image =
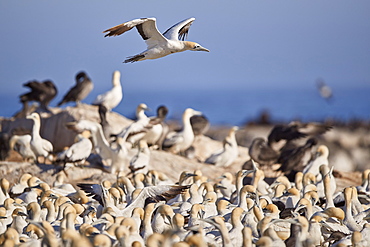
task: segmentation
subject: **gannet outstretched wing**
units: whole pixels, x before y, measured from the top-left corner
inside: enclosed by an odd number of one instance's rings
[[[122,34],[130,30],[134,27],[136,27],[139,33],[144,40],[147,44],[149,46],[151,46],[154,42],[154,44],[162,42],[166,42],[166,40],[164,36],[159,32],[156,26],[156,18],[141,18],[139,19],[135,19],[118,25],[104,31],[103,33],[108,33],[104,36],[106,37],[113,36],[117,36]]]
[[[163,36],[170,40],[183,40],[187,37],[191,24],[194,22],[195,18],[189,18],[187,19],[182,21],[174,25],[167,30],[163,33]]]

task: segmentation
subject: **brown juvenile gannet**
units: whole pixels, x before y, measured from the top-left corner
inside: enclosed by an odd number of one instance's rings
[[[93,84],[91,80],[85,72],[82,71],[77,74],[75,78],[76,82],[76,85],[71,88],[70,89],[64,96],[62,100],[56,105],[59,106],[68,102],[76,102],[77,106],[83,99],[85,99],[92,90],[93,88]]]
[[[166,138],[163,143],[163,149],[168,150],[173,153],[178,153],[183,152],[191,146],[194,140],[194,134],[191,126],[190,119],[192,116],[197,115],[201,115],[202,113],[191,108],[187,108],[184,112],[182,118],[183,123],[183,127],[181,131],[177,132],[174,131],[167,134]]]
[[[313,122],[306,123],[302,123],[297,121],[294,121],[286,125],[281,124],[275,125],[273,129],[270,132],[268,136],[268,145],[276,151],[282,151],[287,149],[291,149],[296,146],[293,142],[304,137],[314,137],[323,134],[332,128],[332,126],[325,124]]]
[[[33,120],[32,135],[31,134],[32,137],[30,142],[31,148],[34,153],[36,157],[36,161],[38,162],[37,158],[41,156],[44,157],[44,163],[47,157],[48,159],[50,154],[53,150],[53,146],[51,142],[47,140],[42,138],[40,135],[41,120],[39,114],[35,112],[28,116],[27,115],[27,119],[29,119]]]
[[[270,166],[276,163],[276,162],[279,157],[280,153],[269,146],[263,138],[258,137],[253,140],[248,152],[250,157],[261,166]]]
[[[209,52],[209,50],[194,42],[184,41],[188,34],[189,29],[195,18],[190,18],[177,23],[162,34],[158,30],[156,26],[156,18],[142,18],[138,19],[135,19],[118,25],[104,31],[106,33],[105,37],[120,35],[130,30],[134,27],[136,27],[139,33],[146,43],[147,45],[147,49],[139,54],[127,58],[124,62],[125,63],[140,61],[148,59],[157,59],[171,54],[188,50],[195,51],[205,51]]]
[[[110,111],[118,105],[121,101],[123,97],[122,88],[120,80],[121,75],[120,71],[114,71],[113,73],[112,82],[113,88],[108,91],[102,94],[98,95],[95,99],[92,104],[95,105],[103,105]]]
[[[312,147],[317,144],[317,140],[314,138],[309,138],[305,144],[296,148],[290,149],[282,152],[277,162],[281,164],[280,170],[288,177],[290,181],[293,181],[296,173],[302,171],[303,169],[307,164],[311,158],[312,155],[311,152]]]
[[[238,156],[239,152],[238,151],[238,145],[236,140],[235,133],[238,129],[239,128],[235,126],[230,129],[228,134],[223,141],[223,149],[217,151],[209,156],[205,161],[205,163],[212,164],[216,165],[214,166],[226,167],[233,163]]]
[[[44,111],[49,111],[48,106],[50,102],[57,94],[57,89],[53,82],[50,80],[46,80],[42,82],[42,83],[35,80],[36,81],[31,81],[27,83],[26,83],[22,85],[31,89],[31,91],[30,92],[23,94],[19,96],[22,103],[28,104],[29,101],[35,101],[40,103],[40,108]]]

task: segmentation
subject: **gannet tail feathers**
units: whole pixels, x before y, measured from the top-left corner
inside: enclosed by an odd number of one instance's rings
[[[138,54],[138,55],[127,57],[127,59],[122,63],[131,63],[139,61],[145,58],[145,55],[141,54]]]

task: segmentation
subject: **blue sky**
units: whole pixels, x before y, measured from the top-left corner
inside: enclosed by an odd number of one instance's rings
[[[316,79],[321,76],[331,87],[370,87],[370,1],[366,0],[351,1],[347,0],[313,0],[299,1],[295,0],[227,1],[204,0],[176,1],[130,1],[114,0],[108,1],[86,0],[75,1],[69,0],[60,1],[38,0],[33,1],[19,0],[15,1],[5,0],[0,2],[0,89],[2,93],[18,95],[27,91],[21,84],[33,79],[41,80],[52,79],[59,89],[59,95],[52,105],[56,103],[74,83],[75,74],[81,70],[86,70],[96,86],[90,96],[91,100],[98,94],[111,88],[111,75],[114,70],[121,70],[123,87],[126,92],[143,88],[150,90],[177,89],[236,88],[241,89],[299,87],[308,88],[313,87]],[[128,56],[135,55],[147,47],[135,29],[118,37],[104,38],[103,30],[132,19],[140,17],[156,17],[158,29],[163,32],[169,27],[181,20],[191,17],[197,18],[191,28],[187,39],[199,43],[212,51],[210,53],[189,51],[172,55],[156,60],[151,60],[130,64],[121,63]]]

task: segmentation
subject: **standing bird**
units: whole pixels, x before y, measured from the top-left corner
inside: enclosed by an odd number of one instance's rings
[[[34,153],[36,157],[36,162],[38,162],[38,157],[41,157],[40,156],[44,157],[44,163],[47,157],[48,158],[50,153],[53,151],[53,147],[52,143],[47,140],[42,138],[40,135],[41,120],[39,114],[35,112],[28,116],[27,115],[27,119],[32,119],[34,123],[32,129],[31,137],[32,137],[30,142],[31,148]]]
[[[31,143],[31,135],[25,134],[27,135],[14,135],[10,138],[9,142],[9,146],[10,150],[14,150],[18,152],[26,162],[33,161],[37,160],[36,159],[35,155],[31,148],[30,141]]]
[[[113,74],[112,82],[113,88],[110,90],[102,94],[98,95],[92,104],[95,105],[103,105],[108,109],[106,110],[110,111],[118,105],[121,101],[123,97],[122,89],[121,85],[120,78],[121,75],[119,71],[114,71]]]
[[[48,106],[51,100],[55,97],[57,93],[57,89],[53,82],[50,80],[46,80],[42,82],[42,83],[35,80],[24,84],[22,85],[31,89],[31,91],[30,92],[20,95],[20,100],[23,104],[27,104],[30,101],[35,101],[40,103],[40,108],[44,111],[49,111]]]
[[[195,51],[205,51],[209,52],[209,50],[194,42],[188,41],[184,41],[188,34],[190,26],[194,22],[195,18],[190,18],[177,23],[162,34],[158,30],[156,26],[156,18],[142,18],[138,19],[135,19],[113,27],[104,31],[103,33],[107,33],[105,37],[120,35],[130,30],[134,27],[136,27],[140,35],[145,41],[147,45],[147,49],[139,54],[127,58],[123,63],[135,62],[150,59],[157,59],[171,54],[188,50]]]
[[[167,149],[173,153],[178,153],[183,152],[189,148],[192,144],[194,140],[194,135],[190,121],[190,118],[195,115],[201,115],[202,113],[191,108],[187,108],[184,112],[182,118],[183,123],[183,127],[181,131],[177,132],[170,132],[166,137],[166,138],[163,143],[163,149]]]
[[[85,72],[82,71],[77,74],[75,78],[76,80],[76,85],[72,87],[58,104],[58,106],[60,106],[68,102],[76,102],[77,106],[83,99],[85,99],[92,90],[93,88],[93,84],[91,80]]]
[[[212,164],[216,165],[214,166],[226,167],[233,163],[238,156],[238,145],[236,141],[235,133],[238,129],[239,128],[235,126],[230,129],[229,133],[223,142],[223,149],[218,151],[214,153],[205,160],[205,163]]]
[[[83,131],[82,133],[77,135],[75,139],[75,143],[70,146],[69,148],[58,154],[57,160],[55,161],[64,163],[63,170],[65,169],[67,163],[82,164],[85,162],[85,161],[89,156],[91,152],[93,147],[92,142],[88,139],[91,135],[90,131]]]

